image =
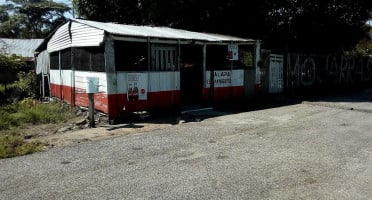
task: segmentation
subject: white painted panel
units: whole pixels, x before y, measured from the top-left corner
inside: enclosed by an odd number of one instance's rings
[[[61,85],[60,75],[60,71],[58,70],[50,70],[50,83],[52,84]]]
[[[159,88],[155,88],[154,92],[155,91],[167,91],[170,85],[169,81],[170,79],[170,74],[165,72],[161,73],[159,73]],[[163,52],[162,53],[163,55]]]
[[[231,87],[244,86],[244,70],[240,69],[238,70],[215,70],[214,73],[214,87],[216,88],[227,87]],[[210,88],[210,71],[206,71],[205,79],[206,83],[205,82],[206,88]]]
[[[180,86],[180,73],[178,72],[150,72],[149,79],[150,79],[149,84],[149,92],[166,91],[170,91],[179,90]]]
[[[231,77],[232,80],[231,85],[235,87],[236,86],[243,86],[244,84],[244,70],[242,69],[240,70],[232,70]]]
[[[87,85],[87,77],[95,77],[99,79],[99,89],[98,87],[99,93],[107,93],[107,82],[106,73],[102,72],[95,72],[79,71],[75,71],[75,87],[78,93],[79,92],[85,92]]]
[[[178,72],[140,72],[143,73],[148,73],[148,80],[149,78],[148,85],[148,92],[169,91],[179,90],[180,88],[180,73]],[[117,90],[118,94],[122,94],[126,93],[128,89],[127,82],[127,74],[130,73],[135,73],[133,72],[117,72]]]
[[[52,84],[68,86],[73,87],[72,80],[72,71],[70,70],[50,70],[50,81]]]
[[[127,72],[117,72],[117,90],[118,94],[123,94],[127,92],[128,91],[127,80]]]
[[[160,72],[150,72],[149,75],[149,92],[160,91]]]
[[[72,82],[72,71],[70,70],[61,70],[61,85],[73,87]]]

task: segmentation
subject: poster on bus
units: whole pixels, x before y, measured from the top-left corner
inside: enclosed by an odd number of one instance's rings
[[[147,100],[148,84],[148,75],[145,73],[128,73],[127,76],[127,87],[128,85],[127,97],[128,101],[134,101],[143,100]]]

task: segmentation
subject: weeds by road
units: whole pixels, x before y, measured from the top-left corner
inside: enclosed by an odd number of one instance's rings
[[[46,104],[28,98],[16,103],[4,106],[0,110],[0,158],[6,158],[33,153],[42,150],[45,144],[37,141],[26,141],[27,137],[32,137],[23,131],[30,125],[47,124],[60,124],[75,116],[76,109],[75,109],[63,104],[55,102]]]

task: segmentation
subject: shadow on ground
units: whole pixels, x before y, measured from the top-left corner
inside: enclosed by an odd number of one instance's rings
[[[174,125],[182,123],[195,122],[200,122],[206,119],[232,114],[268,109],[299,104],[305,101],[310,102],[372,102],[372,88],[346,88],[336,89],[335,88],[323,90],[309,89],[276,95],[264,95],[254,98],[220,104],[198,105],[189,105],[182,108],[180,112],[167,112],[163,111],[159,112],[145,112],[125,114],[115,121],[115,124],[123,124],[123,126],[119,126],[119,128],[135,128],[136,124],[143,123],[166,124],[170,124]],[[115,127],[114,129],[119,129]]]

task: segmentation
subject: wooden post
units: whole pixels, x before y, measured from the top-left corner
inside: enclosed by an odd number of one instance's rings
[[[41,74],[42,76],[42,81],[41,79],[42,83],[40,84],[42,91],[42,99],[44,102],[45,96],[45,88],[44,83],[45,83],[43,70]]]
[[[94,106],[94,93],[88,93],[89,103],[89,126],[92,128],[96,127],[95,126],[94,111],[95,111]]]
[[[214,80],[215,79],[214,75],[214,71],[213,66],[210,66],[210,78],[209,76],[210,80],[210,100],[213,108],[215,108],[215,98],[214,91],[215,87]],[[205,52],[203,54],[205,55],[205,59],[207,58],[207,54],[206,50],[207,52],[206,44],[203,51]]]
[[[260,54],[261,50],[261,45],[259,40],[257,40],[255,46],[255,64],[254,62],[255,70],[255,76],[256,74],[255,81],[255,89],[256,95],[258,91],[259,92],[261,84],[261,70],[259,66],[259,64],[261,56]]]

